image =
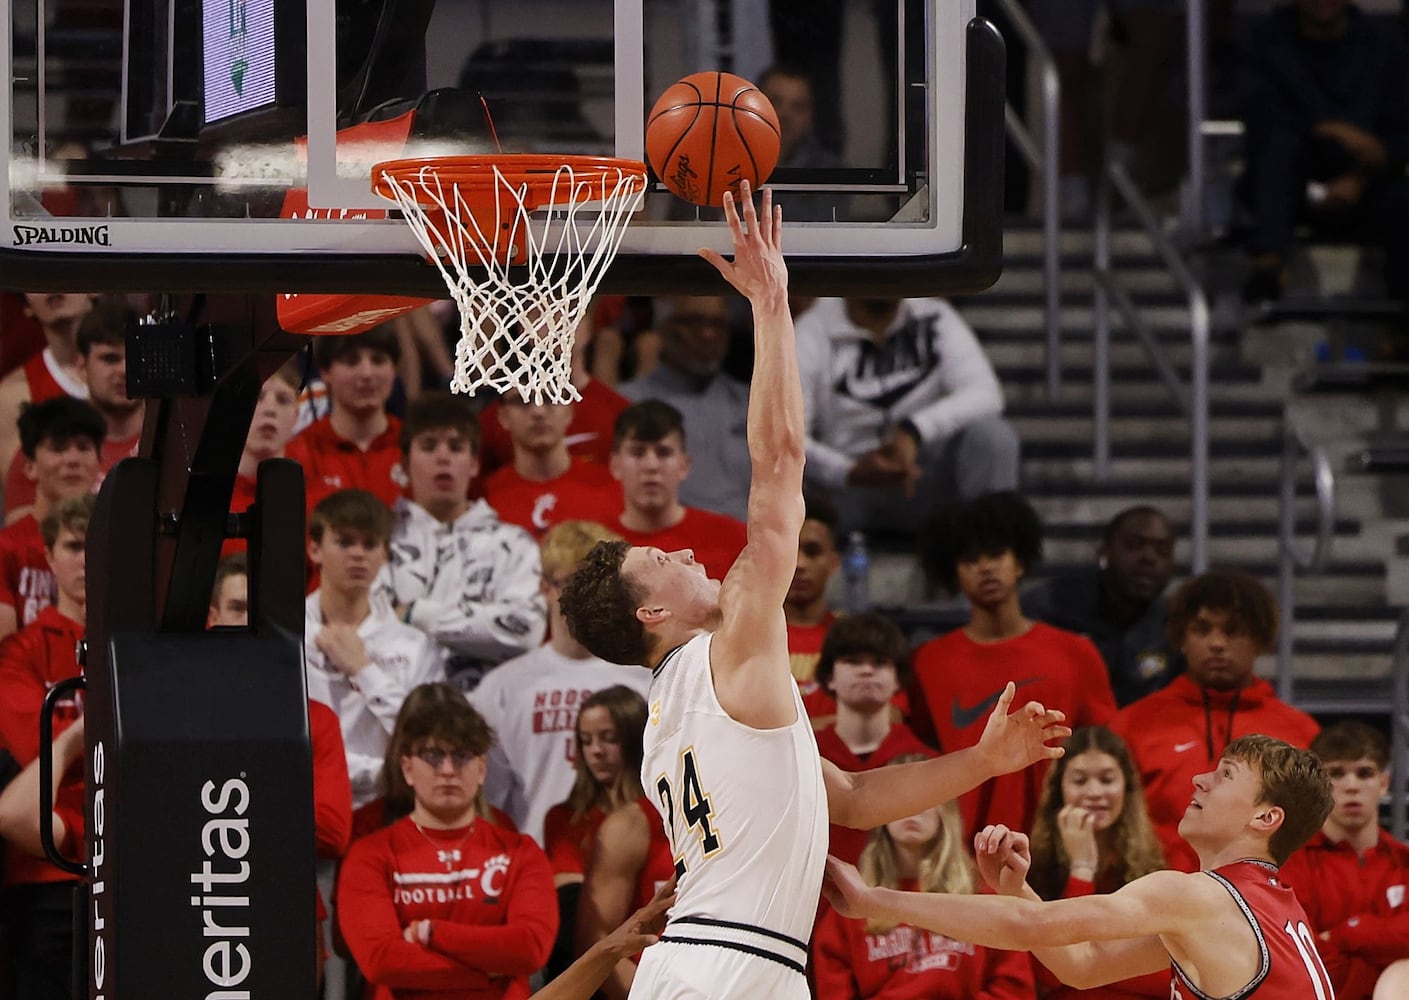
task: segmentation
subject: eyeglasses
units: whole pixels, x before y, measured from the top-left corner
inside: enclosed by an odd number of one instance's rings
[[[424,748],[415,752],[414,755],[433,769],[439,769],[448,758],[457,770],[462,769],[478,755],[468,750],[445,751],[437,748]]]

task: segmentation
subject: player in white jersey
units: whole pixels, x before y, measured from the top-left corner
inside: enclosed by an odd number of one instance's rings
[[[711,250],[700,251],[753,306],[756,351],[747,428],[752,465],[746,546],[722,583],[709,579],[689,549],[670,553],[620,542],[599,542],[564,588],[560,603],[571,630],[588,649],[611,662],[644,664],[653,670],[642,779],[663,815],[677,863],[678,895],[660,943],[645,951],[630,996],[667,1000],[728,997],[803,1000],[809,996],[803,970],[825,862],[828,821],[865,829],[920,812],[992,777],[1062,753],[1046,741],[1068,736],[1062,714],[1032,702],[1009,717],[1014,688],[1009,684],[977,746],[928,761],[850,775],[821,760],[789,666],[783,603],[795,571],[797,542],[803,519],[804,413],[781,241],[781,217],[766,189],[758,213],[745,184],[742,220],[730,194],[724,204],[735,246],[732,263]]]

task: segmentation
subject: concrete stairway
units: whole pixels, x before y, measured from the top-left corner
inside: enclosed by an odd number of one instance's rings
[[[1152,504],[1168,514],[1181,538],[1188,535],[1189,428],[1151,367],[1141,344],[1116,321],[1112,351],[1111,478],[1101,483],[1093,478],[1091,289],[1089,233],[1064,234],[1062,386],[1058,399],[1047,398],[1040,266],[1041,234],[1036,228],[1015,224],[1005,233],[1005,274],[991,291],[955,302],[978,334],[1006,389],[1008,413],[1023,439],[1023,487],[1047,526],[1045,572],[1091,562],[1105,522],[1119,510],[1136,503]],[[1247,569],[1276,590],[1279,467],[1283,413],[1322,432],[1313,435],[1336,455],[1338,502],[1331,561],[1324,572],[1296,579],[1294,671],[1308,699],[1320,701],[1327,686],[1346,692],[1345,680],[1370,681],[1377,690],[1389,671],[1391,643],[1398,614],[1396,603],[1409,603],[1409,593],[1390,594],[1387,572],[1403,523],[1385,519],[1374,479],[1347,473],[1343,459],[1363,437],[1367,417],[1353,417],[1358,405],[1374,411],[1371,402],[1340,401],[1334,419],[1303,406],[1290,389],[1292,371],[1310,351],[1259,341],[1235,322],[1216,323],[1212,347],[1210,563]],[[1141,233],[1121,232],[1113,241],[1123,282],[1176,365],[1187,375],[1188,349],[1187,309]],[[908,553],[878,555],[872,596],[882,605],[915,605],[919,616],[940,623],[962,617],[962,609],[929,591]],[[1297,517],[1301,532],[1313,532],[1317,508],[1308,474],[1298,486]],[[1188,572],[1188,544],[1182,539],[1176,550],[1179,576]],[[1270,675],[1274,664],[1269,656],[1258,669]]]

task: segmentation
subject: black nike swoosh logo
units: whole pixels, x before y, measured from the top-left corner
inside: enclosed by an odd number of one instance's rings
[[[1002,688],[971,707],[962,706],[956,697],[952,706],[951,719],[955,728],[961,730],[965,729],[981,718],[986,717],[996,705],[1002,695]],[[1043,678],[1030,678],[1014,682],[1017,688],[1036,683]]]

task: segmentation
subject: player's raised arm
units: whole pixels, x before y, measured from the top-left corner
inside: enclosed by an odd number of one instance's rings
[[[993,777],[1022,769],[1040,761],[1059,758],[1064,750],[1055,744],[1071,734],[1063,713],[1032,701],[1009,713],[1017,688],[1010,681],[998,699],[977,745],[924,761],[859,772],[845,772],[824,761],[823,769],[832,823],[867,830],[918,813],[960,795]]]
[[[802,490],[805,444],[804,411],[793,324],[788,306],[787,273],[781,246],[781,210],[773,205],[770,190],[763,190],[760,210],[755,209],[750,187],[741,184],[742,212],[730,193],[725,195],[725,213],[733,235],[734,253],[732,262],[708,248],[700,251],[751,304],[754,318],[755,356],[746,429],[752,470],[747,517],[748,543],[724,582],[720,597],[722,622],[714,637],[712,663],[721,704],[736,718],[762,728],[787,724],[795,717],[791,678],[787,668],[785,624],[781,608],[796,567],[797,540],[804,517]]]

